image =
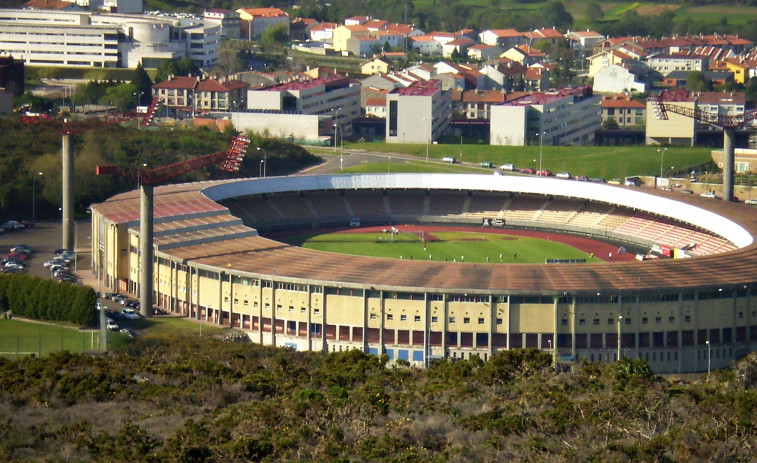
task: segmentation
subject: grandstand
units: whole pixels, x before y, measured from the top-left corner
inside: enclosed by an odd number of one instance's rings
[[[722,366],[756,348],[757,333],[757,246],[753,241],[757,220],[746,206],[690,197],[676,199],[629,188],[552,179],[443,174],[372,174],[231,180],[167,186],[156,189],[155,301],[164,309],[208,322],[244,329],[255,342],[306,350],[359,349],[423,365],[437,357],[467,358],[475,354],[485,359],[497,350],[531,346],[552,352],[556,362],[574,363],[585,359],[610,363],[620,355],[646,359],[657,371],[682,372],[705,369],[707,347],[711,347],[713,367]],[[593,264],[483,264],[406,261],[322,253],[279,243],[258,235],[258,231],[331,225],[348,226],[355,217],[365,224],[425,223],[482,225],[483,219],[500,218],[504,226],[575,234],[639,246],[677,246],[692,258]],[[99,268],[108,287],[122,291],[138,291],[138,196],[131,191],[93,207],[93,268]],[[571,197],[562,194],[569,184]]]

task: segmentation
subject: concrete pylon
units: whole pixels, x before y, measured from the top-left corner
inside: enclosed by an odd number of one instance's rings
[[[140,284],[139,289],[140,313],[145,317],[153,317],[153,311],[153,203],[153,185],[140,184],[140,236],[139,244],[140,254]]]
[[[735,160],[734,147],[735,129],[731,128],[724,128],[723,155],[723,200],[728,201],[733,201],[734,181],[734,158]]]
[[[62,136],[62,241],[62,248],[69,250],[74,250],[75,243],[73,210],[74,198],[74,159],[73,148],[71,140],[71,135],[67,134]]]

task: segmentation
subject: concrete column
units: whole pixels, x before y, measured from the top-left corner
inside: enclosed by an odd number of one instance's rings
[[[367,294],[369,290],[364,288],[363,293],[363,301],[362,328],[363,332],[362,337],[362,351],[367,354],[369,352],[368,339],[368,322],[369,318],[368,311],[369,310],[368,303],[368,299]]]
[[[380,293],[380,321],[379,344],[379,355],[385,353],[384,344],[385,339],[384,338],[385,311],[384,294],[383,289]]]
[[[140,239],[139,243],[140,249],[140,286],[139,291],[140,307],[140,311],[143,316],[148,318],[153,316],[153,275],[154,271],[153,260],[153,186],[141,184],[140,189]]]
[[[271,340],[271,345],[275,347],[276,345],[276,312],[277,308],[276,299],[276,281],[271,280]]]
[[[75,243],[74,230],[74,159],[73,148],[70,134],[65,134],[62,138],[62,239],[62,248],[69,250],[74,250]]]
[[[724,128],[723,132],[724,136],[723,145],[723,200],[728,201],[733,201],[734,174],[734,161],[735,157],[734,152],[734,147],[735,129],[731,128]]]
[[[307,285],[308,296],[307,313],[306,337],[307,341],[308,350],[311,351],[313,350],[312,341],[312,289],[311,285]]]
[[[423,357],[424,367],[428,367],[429,363],[428,358],[431,352],[430,341],[430,302],[428,293],[426,292],[424,295],[424,330],[423,334],[424,338],[424,353]]]

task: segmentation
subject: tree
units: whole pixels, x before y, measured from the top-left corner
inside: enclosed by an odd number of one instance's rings
[[[712,89],[712,81],[705,76],[701,71],[692,71],[688,76],[686,82],[686,86],[689,90],[694,91],[708,91]]]
[[[184,58],[176,60],[175,59],[163,61],[157,69],[155,83],[161,82],[167,79],[171,76],[200,76],[201,72],[198,66],[189,58]]]
[[[221,43],[217,64],[215,69],[224,75],[230,75],[241,71],[245,69],[244,63],[240,56],[240,51],[236,49],[232,46],[232,42],[229,41],[225,41]]]
[[[261,37],[260,42],[263,47],[268,48],[273,48],[279,46],[279,47],[286,43],[289,39],[289,38],[285,24],[277,24],[265,30]]]
[[[556,1],[549,1],[543,8],[543,13],[540,19],[541,23],[550,25],[556,28],[567,28],[572,27],[573,21],[573,17],[565,9],[563,3]]]
[[[605,130],[614,130],[619,128],[619,126],[617,122],[614,118],[610,118],[603,121],[602,125],[602,129]]]
[[[595,23],[599,21],[604,17],[604,13],[602,9],[600,4],[595,0],[591,0],[585,5],[584,9],[584,13],[586,17],[590,22]]]
[[[142,105],[151,100],[153,83],[149,76],[142,66],[142,63],[140,62],[134,72],[131,82],[137,94],[140,95],[138,104]]]

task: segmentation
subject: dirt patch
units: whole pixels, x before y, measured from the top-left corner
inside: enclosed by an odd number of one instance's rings
[[[656,4],[652,5],[641,5],[633,10],[642,16],[656,16],[663,12],[668,11],[675,11],[679,9],[682,5],[663,5]]]

